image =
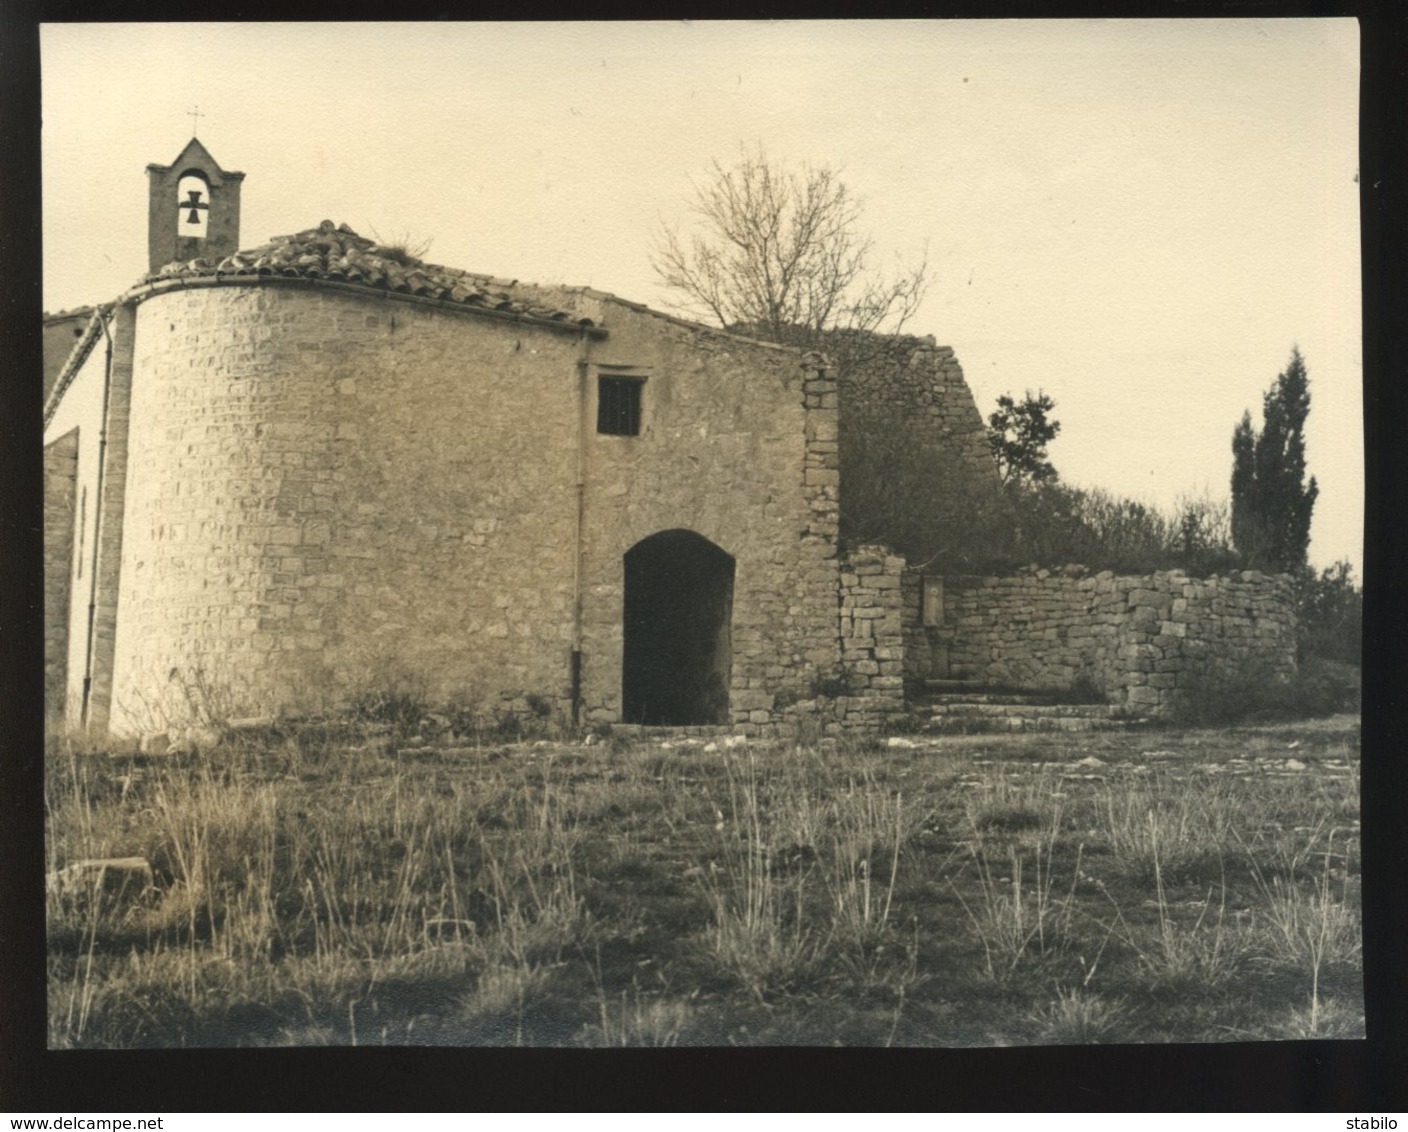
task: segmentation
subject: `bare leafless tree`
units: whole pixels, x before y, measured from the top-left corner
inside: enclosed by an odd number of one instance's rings
[[[744,154],[733,168],[714,162],[706,179],[697,183],[691,209],[698,223],[688,236],[669,226],[660,230],[652,264],[663,283],[683,296],[682,312],[783,344],[835,347],[836,332],[853,339],[870,332],[898,332],[919,306],[927,290],[927,261],[901,268],[893,279],[872,267],[873,242],[860,228],[862,205],[832,167],[806,164],[797,169],[772,160],[761,148]]]

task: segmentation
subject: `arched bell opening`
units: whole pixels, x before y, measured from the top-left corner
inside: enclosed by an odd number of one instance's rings
[[[203,238],[207,235],[210,198],[209,182],[202,175],[188,171],[179,178],[177,192],[177,205],[178,209],[177,234],[182,237]]]
[[[735,560],[707,539],[691,531],[678,529],[659,532],[637,543],[624,556],[623,722],[656,725],[728,724],[731,671],[731,619]]]

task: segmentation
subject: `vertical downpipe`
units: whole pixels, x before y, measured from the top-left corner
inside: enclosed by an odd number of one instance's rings
[[[104,314],[100,309],[96,314],[105,339],[105,371],[97,453],[97,467],[94,495],[94,531],[89,583],[90,593],[87,614],[87,628],[80,719],[80,727],[86,728],[88,721],[93,669],[99,552],[104,508],[103,488],[104,484],[110,391],[113,363],[113,343]]]
[[[571,719],[574,727],[580,726],[582,705],[583,580],[585,482],[585,441],[588,398],[588,356],[591,342],[584,329],[582,336],[582,352],[577,364],[577,413],[573,585],[573,617],[571,663]]]

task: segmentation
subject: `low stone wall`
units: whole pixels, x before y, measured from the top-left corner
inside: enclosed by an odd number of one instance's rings
[[[869,730],[879,728],[904,711],[904,650],[901,583],[906,561],[879,546],[857,547],[841,562],[839,622],[843,692],[839,705],[843,709],[838,723],[848,729]]]
[[[1198,580],[1174,571],[1142,576],[1091,575],[1080,566],[1053,571],[1032,569],[1007,577],[948,576],[939,580],[906,573],[901,591],[907,676],[912,679],[939,676],[1036,689],[1065,689],[1084,686],[1134,713],[1168,716],[1180,690],[1189,691],[1208,680],[1227,679],[1256,668],[1271,678],[1287,678],[1295,672],[1295,617],[1290,578],[1248,571]]]

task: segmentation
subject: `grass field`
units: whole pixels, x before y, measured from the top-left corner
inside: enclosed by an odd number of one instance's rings
[[[307,724],[229,738],[207,753],[153,758],[84,750],[56,738],[46,756],[47,853],[52,871],[92,858],[144,857],[152,876],[114,892],[113,875],[73,869],[48,895],[50,1045],[64,1047],[386,1044],[648,1046],[704,1044],[919,1045],[1220,1041],[1362,1036],[1358,719],[1339,718],[1240,729],[971,736],[798,746],[713,739],[480,740],[411,734],[412,727]]]

